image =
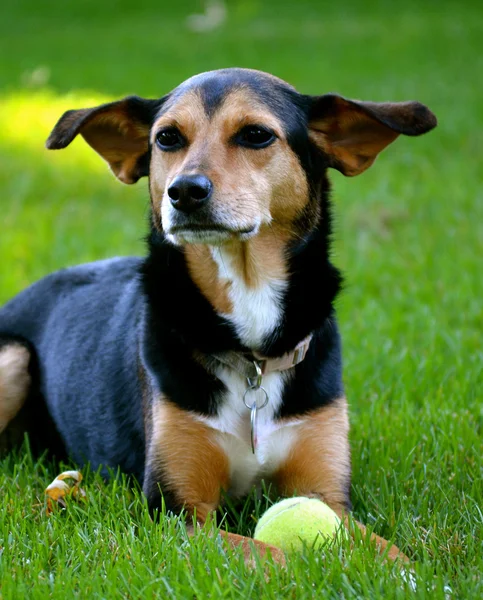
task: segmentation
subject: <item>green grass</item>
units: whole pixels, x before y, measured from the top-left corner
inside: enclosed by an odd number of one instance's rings
[[[430,105],[440,120],[439,128],[422,139],[400,139],[382,155],[371,170],[355,180],[333,174],[336,221],[334,260],[346,273],[347,287],[337,304],[344,342],[345,380],[351,409],[353,462],[353,495],[355,516],[398,544],[414,560],[419,586],[413,593],[392,566],[382,563],[367,543],[355,549],[293,556],[286,571],[271,566],[246,569],[238,553],[231,554],[208,534],[188,540],[181,522],[164,518],[159,526],[150,522],[142,496],[121,478],[106,484],[94,473],[85,472],[86,504],[69,503],[68,510],[45,517],[43,490],[57,473],[57,467],[44,461],[32,462],[27,451],[0,462],[0,598],[90,597],[261,598],[443,598],[443,585],[451,586],[455,598],[483,597],[483,438],[482,434],[483,228],[483,104],[480,81],[483,70],[483,10],[479,2],[366,2],[351,0],[341,3],[240,0],[229,2],[227,23],[213,32],[200,34],[186,30],[185,16],[200,9],[197,3],[126,2],[9,2],[3,5],[0,23],[0,303],[54,268],[118,254],[142,253],[147,211],[147,184],[127,187],[116,182],[99,159],[79,141],[63,153],[46,153],[42,144],[56,118],[66,109],[130,93],[156,97],[197,71],[226,66],[248,66],[274,72],[310,94],[337,91],[349,97],[376,100],[417,99]],[[249,534],[269,501],[252,498],[242,507],[232,507],[227,522],[233,531]],[[50,69],[47,83],[40,82],[39,66]]]

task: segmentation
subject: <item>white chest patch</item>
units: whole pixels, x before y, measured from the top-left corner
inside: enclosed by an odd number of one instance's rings
[[[270,373],[263,378],[263,387],[268,391],[269,403],[257,412],[257,441],[255,453],[252,452],[251,441],[250,411],[243,402],[243,396],[247,387],[246,379],[231,369],[220,367],[216,375],[227,386],[227,393],[216,417],[200,417],[204,422],[217,431],[217,440],[228,458],[230,466],[230,477],[231,481],[230,494],[237,496],[244,495],[263,478],[268,476],[281,466],[288,456],[296,438],[297,428],[301,421],[279,422],[274,420],[282,401],[285,375],[281,373]],[[264,398],[260,394],[259,402]],[[250,400],[255,399],[250,395]]]
[[[232,257],[222,248],[214,247],[211,252],[219,270],[220,279],[230,282],[229,297],[233,306],[233,313],[221,315],[233,324],[239,337],[244,344],[251,348],[258,348],[265,336],[272,332],[279,323],[282,315],[281,302],[283,294],[287,286],[287,282],[279,279],[273,279],[263,283],[256,288],[249,288],[233,267]]]

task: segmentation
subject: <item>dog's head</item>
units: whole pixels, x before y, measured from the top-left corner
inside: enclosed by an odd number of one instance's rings
[[[375,103],[348,100],[338,95],[309,96],[300,94],[287,83],[269,74],[245,69],[225,69],[194,76],[158,101],[131,97],[95,108],[67,111],[55,126],[47,142],[49,149],[65,148],[78,133],[108,162],[115,175],[125,183],[135,183],[141,176],[149,176],[154,226],[165,233],[168,239],[175,244],[194,243],[220,244],[232,240],[245,240],[257,235],[261,229],[275,226],[293,233],[301,219],[317,213],[317,180],[322,181],[326,167],[332,167],[349,176],[360,174],[372,164],[380,151],[402,134],[414,136],[430,131],[436,124],[435,116],[419,102]]]

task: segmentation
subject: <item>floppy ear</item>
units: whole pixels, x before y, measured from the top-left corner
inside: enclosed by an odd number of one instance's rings
[[[329,165],[348,176],[354,176],[366,170],[374,161],[379,153],[401,134],[415,136],[428,132],[436,126],[437,122],[436,118],[428,108],[418,102],[381,103],[353,101],[331,93],[317,97],[313,97],[309,117],[309,134],[311,139],[329,157]]]
[[[149,170],[148,157],[150,128],[157,111],[164,100],[147,100],[133,96],[119,101],[88,109],[69,110],[63,115],[55,126],[46,143],[47,149],[62,149],[69,145],[79,132],[91,147],[107,161],[114,174],[123,182],[129,184],[135,183],[140,177],[148,175]]]

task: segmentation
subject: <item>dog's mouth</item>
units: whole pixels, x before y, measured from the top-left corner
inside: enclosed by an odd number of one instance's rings
[[[203,224],[177,225],[169,228],[166,234],[169,240],[178,245],[191,243],[194,244],[209,244],[218,245],[231,240],[238,240],[243,241],[255,236],[258,230],[258,226],[254,226],[237,229],[233,229],[215,223],[211,224]]]

